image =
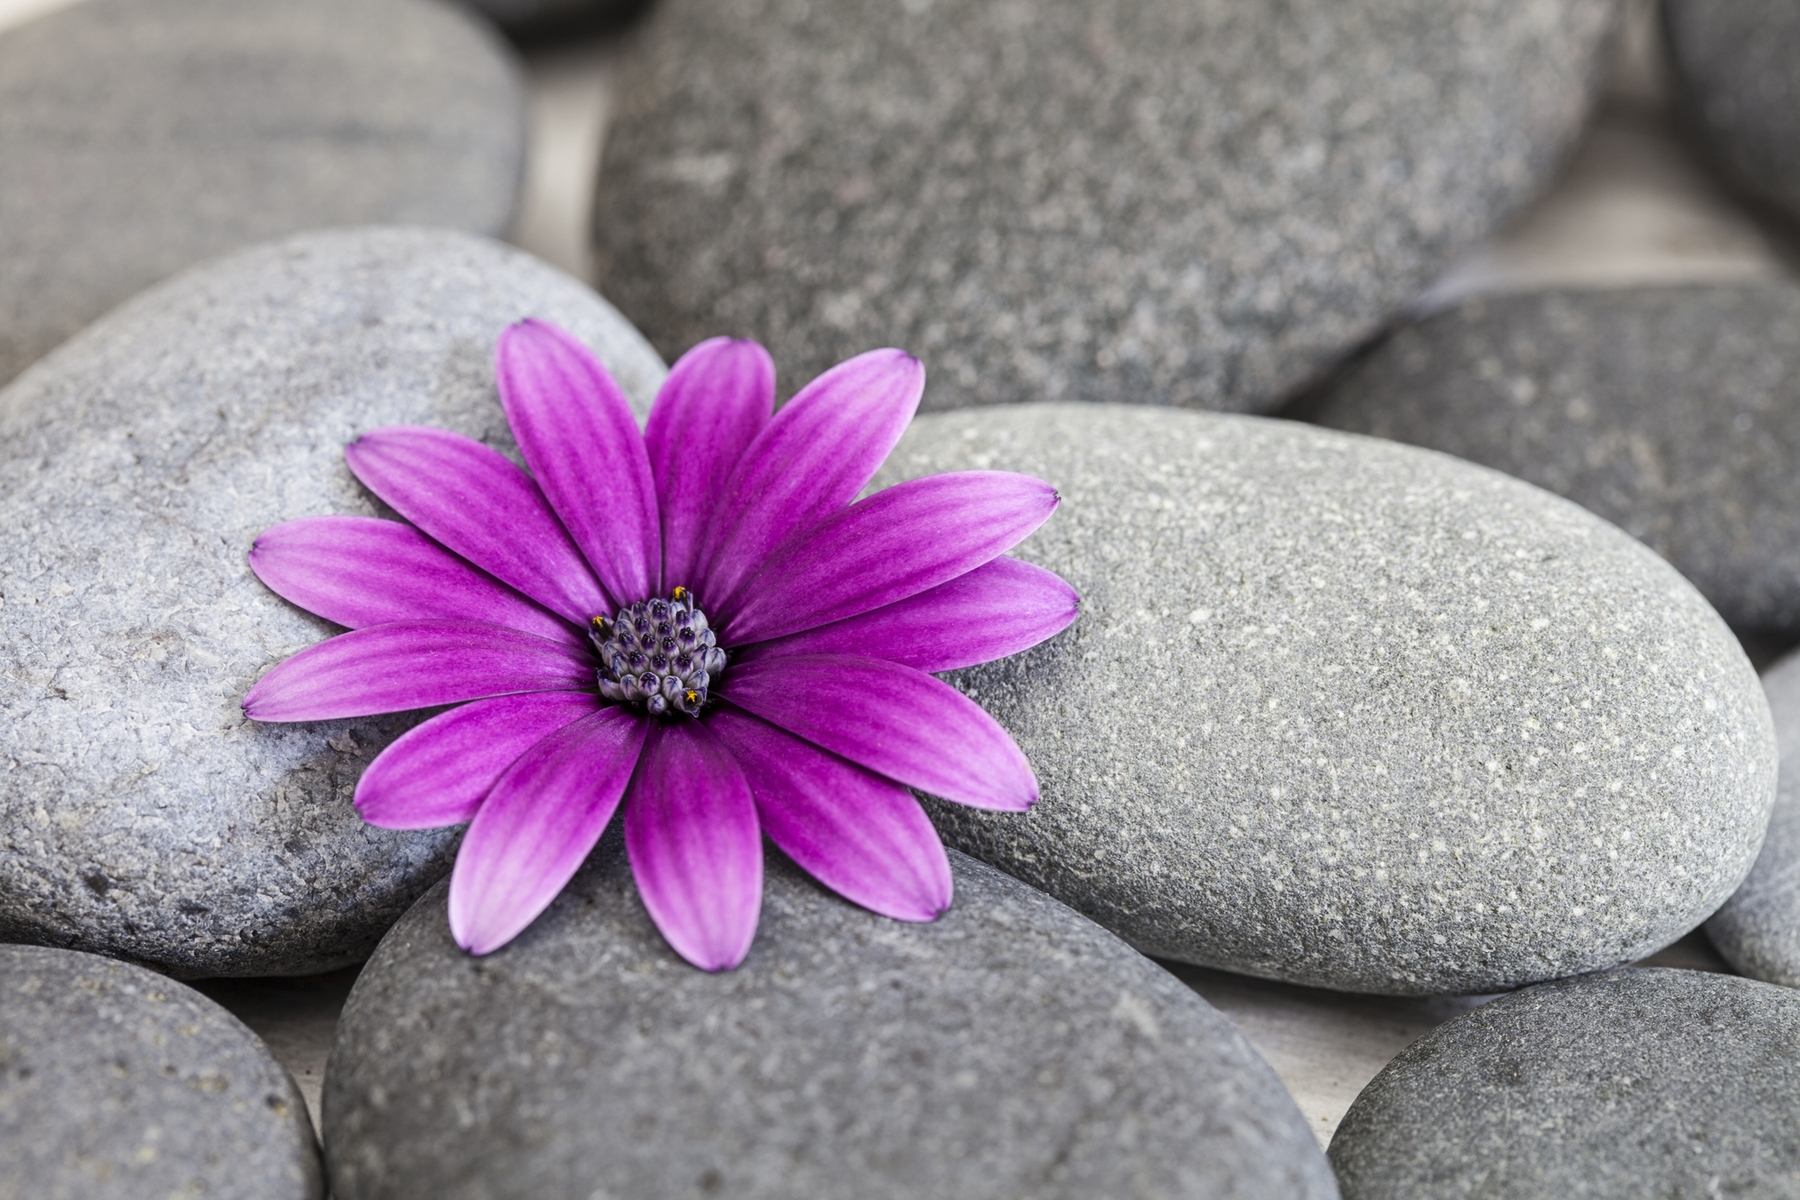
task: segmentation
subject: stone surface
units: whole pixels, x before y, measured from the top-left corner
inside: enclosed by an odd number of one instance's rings
[[[1044,800],[1027,816],[936,805],[932,814],[952,843],[1052,893],[1153,955],[1340,990],[1421,994],[1492,991],[1636,959],[1694,929],[1741,882],[1759,848],[1774,792],[1776,752],[1763,692],[1735,639],[1693,588],[1641,544],[1571,503],[1502,475],[1431,452],[1280,421],[1125,406],[1034,405],[929,415],[915,421],[879,481],[972,467],[1026,471],[1054,483],[1064,499],[1056,515],[1016,553],[1064,575],[1083,596],[1083,614],[1070,631],[1027,653],[954,677],[1015,735],[1039,775]]]
[[[1077,398],[1263,411],[1371,333],[1461,250],[1541,188],[1587,112],[1612,0],[1378,0],[1053,0],[928,0],[809,3],[804,0],[665,0],[626,67],[606,148],[596,219],[602,286],[666,355],[720,332],[754,336],[770,345],[789,391],[836,361],[876,345],[904,345],[939,371],[938,405]]]
[[[238,707],[247,689],[267,667],[337,630],[269,593],[248,571],[245,555],[258,533],[293,516],[376,510],[342,462],[342,448],[363,430],[394,423],[439,424],[511,448],[492,382],[492,346],[506,323],[533,314],[562,323],[595,346],[639,404],[647,404],[663,373],[659,359],[619,315],[579,283],[519,253],[470,235],[431,231],[365,230],[312,234],[257,248],[167,282],[94,325],[0,393],[0,938],[95,949],[190,975],[309,973],[364,957],[387,928],[446,867],[454,833],[397,834],[364,827],[349,802],[360,769],[411,721],[403,717],[297,725],[248,724]]]
[[[1800,9],[1789,0],[1662,0],[1673,71],[1689,117],[1707,148],[1733,182],[1753,197],[1800,218]]]
[[[1800,1107],[1800,994],[1747,979],[1671,969],[1627,969],[1539,986],[1495,1001],[1422,1037],[1386,1067],[1352,1105],[1330,1147],[1346,1200],[1531,1200],[1558,1195],[1611,1200],[1722,1197],[1788,1198],[1800,1195],[1800,1147],[1793,1116]]]
[[[1744,884],[1706,924],[1706,934],[1733,968],[1754,978],[1800,989],[1800,655],[1790,655],[1770,669],[1763,680],[1782,757],[1775,808],[1762,849]]]
[[[1396,332],[1327,394],[1310,415],[1324,425],[1434,448],[1493,467],[1573,499],[1651,545],[1692,581],[1734,627],[1753,632],[1800,633],[1800,286],[1772,283],[1544,293],[1483,298]]]
[[[356,984],[338,1030],[324,1102],[328,1166],[336,1200],[373,1197],[708,1196],[881,1200],[930,1196],[1327,1198],[1337,1194],[1304,1120],[1267,1066],[1221,1016],[1164,971],[1070,910],[990,869],[956,855],[956,902],[936,924],[912,926],[875,916],[826,892],[777,856],[770,857],[759,935],[743,967],[713,976],[692,969],[668,950],[642,909],[617,839],[611,837],[548,912],[506,949],[479,960],[459,952],[448,932],[442,888],[427,895],[390,934]]]
[[[0,384],[112,307],[176,270],[251,243],[311,228],[381,222],[445,226],[498,235],[506,227],[523,165],[523,97],[516,71],[495,36],[447,5],[429,0],[87,0],[0,36],[0,308]]]
[[[313,1131],[295,1085],[258,1039],[228,1012],[187,987],[139,967],[88,954],[41,947],[2,945],[0,949],[0,1162],[0,1200],[127,1200],[202,1196],[224,1200],[320,1200],[323,1177]]]

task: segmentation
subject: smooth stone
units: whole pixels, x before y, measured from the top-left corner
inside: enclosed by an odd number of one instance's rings
[[[1066,907],[984,866],[953,854],[957,893],[950,912],[929,926],[889,921],[836,898],[772,852],[757,940],[741,968],[714,976],[693,969],[670,952],[643,910],[617,838],[610,838],[543,917],[503,951],[477,960],[458,950],[447,929],[444,888],[428,893],[388,937],[358,980],[339,1024],[323,1098],[328,1170],[336,1200],[534,1196],[914,1199],[918,1197],[1336,1198],[1329,1170],[1298,1109],[1263,1060],[1223,1017],[1172,976]]]
[[[1776,803],[1763,847],[1747,879],[1705,926],[1706,935],[1734,969],[1753,978],[1800,989],[1800,653],[1783,659],[1766,673],[1762,681],[1771,707],[1781,760]]]
[[[1800,1108],[1800,994],[1751,980],[1699,971],[1632,968],[1544,985],[1496,1000],[1422,1037],[1396,1058],[1363,1090],[1342,1121],[1329,1149],[1346,1200],[1532,1200],[1559,1195],[1599,1200],[1730,1197],[1770,1200],[1800,1196],[1800,1142],[1793,1119]]]
[[[448,865],[454,832],[392,833],[363,825],[349,798],[366,763],[415,718],[395,717],[289,725],[247,723],[239,704],[265,669],[338,630],[268,592],[247,569],[246,552],[264,529],[300,515],[378,511],[343,463],[344,445],[374,426],[436,424],[512,448],[491,376],[493,345],[506,323],[532,314],[564,324],[596,348],[642,407],[664,374],[656,355],[616,312],[581,284],[524,254],[466,233],[390,229],[303,234],[202,267],[141,296],[69,342],[0,393],[0,810],[0,939],[64,945],[144,961],[180,975],[305,974],[360,960]]]
[[[1800,633],[1800,287],[1779,283],[1540,293],[1483,298],[1396,332],[1326,395],[1310,415],[1323,425],[1430,447],[1504,471],[1574,500],[1649,544],[1697,586],[1732,626],[1749,632]]]
[[[596,221],[602,287],[667,356],[723,331],[768,343],[790,391],[835,362],[876,345],[903,345],[931,364],[941,382],[929,403],[942,407],[1039,400],[1131,400],[1231,410],[1267,410],[1371,334],[1462,250],[1541,189],[1585,120],[1614,0],[1302,0],[904,0],[733,0],[665,0],[624,69],[600,183]]]
[[[1691,586],[1644,546],[1577,506],[1522,482],[1435,453],[1283,421],[1138,407],[1057,404],[939,413],[915,420],[877,482],[968,468],[1026,471],[1059,488],[1061,508],[1017,553],[1066,577],[1083,598],[1072,630],[1029,652],[951,677],[1013,733],[1037,772],[1044,799],[1026,816],[933,804],[946,840],[1067,902],[1151,955],[1314,986],[1390,994],[1484,993],[1640,958],[1696,927],[1738,886],[1758,852],[1774,794],[1776,751],[1763,691],[1735,638]]]
[[[509,220],[524,166],[523,87],[511,57],[493,33],[450,6],[430,0],[86,0],[0,36],[0,330],[0,385],[112,307],[182,268],[234,249],[311,228],[378,223],[431,225],[499,235]]]
[[[1663,0],[1662,8],[1674,80],[1687,115],[1716,162],[1742,191],[1800,219],[1800,8],[1788,0]]]
[[[324,1178],[312,1126],[294,1082],[251,1031],[225,1010],[191,989],[140,967],[89,954],[42,947],[0,945],[0,1161],[6,1165],[0,1195],[8,1200],[140,1200],[155,1197],[206,1197],[210,1200],[320,1200]]]

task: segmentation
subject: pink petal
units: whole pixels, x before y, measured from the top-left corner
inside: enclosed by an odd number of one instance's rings
[[[742,589],[734,612],[720,623],[718,638],[726,646],[761,641],[859,615],[917,594],[990,561],[1034,532],[1053,513],[1059,498],[1049,484],[1028,476],[1006,472],[960,472],[920,478],[886,489],[827,518],[780,546]]]
[[[249,563],[261,581],[282,597],[328,620],[351,628],[422,619],[466,619],[501,625],[575,645],[585,644],[582,631],[452,554],[407,524],[369,517],[342,515],[301,518],[284,523],[260,534],[249,554]]]
[[[807,528],[851,502],[874,475],[914,415],[924,386],[923,365],[900,350],[869,351],[831,369],[804,387],[757,436],[727,484],[716,517],[709,526],[698,562],[703,580],[695,589],[710,616],[724,616],[739,585],[793,532]]]
[[[754,439],[770,420],[775,388],[775,368],[766,350],[753,341],[714,338],[693,348],[674,365],[649,416],[644,437],[656,486],[662,536],[662,569],[665,588],[696,584],[701,538],[719,504],[726,482]]]
[[[847,654],[886,659],[928,673],[940,673],[1003,658],[1040,643],[1069,626],[1078,614],[1079,599],[1072,586],[1054,573],[1016,559],[1001,557],[926,591],[857,616],[751,646],[734,656],[733,662],[745,663],[776,654]]]
[[[395,426],[370,431],[348,447],[344,455],[352,471],[377,496],[441,545],[583,628],[592,617],[613,612],[597,580],[531,478],[497,451],[451,431],[421,426]]]
[[[938,835],[915,797],[906,789],[732,707],[721,704],[708,715],[707,724],[730,749],[749,781],[763,830],[778,847],[816,879],[853,902],[901,921],[931,921],[950,906],[953,883],[948,860]]]
[[[469,621],[433,620],[386,624],[346,633],[305,649],[268,671],[250,690],[243,703],[245,715],[259,721],[310,721],[400,712],[513,693],[539,691],[593,691],[595,670],[591,657],[566,645],[499,626]]]
[[[1021,812],[1038,801],[1038,787],[1030,766],[1010,736],[985,711],[955,689],[919,671],[887,661],[843,655],[776,656],[727,668],[717,694],[772,724],[905,785],[972,807]]]
[[[561,728],[596,712],[601,705],[597,695],[569,691],[525,693],[473,701],[432,718],[403,735],[374,759],[356,785],[355,804],[366,823],[388,829],[430,829],[469,822],[498,777],[529,748]]]
[[[640,756],[649,721],[620,707],[610,706],[557,730],[528,749],[496,782],[465,833],[452,873],[448,905],[451,931],[458,944],[476,956],[489,953],[511,941],[552,902],[592,850],[617,807]]]
[[[699,721],[679,719],[658,723],[631,785],[624,828],[627,851],[638,889],[651,918],[676,952],[695,966],[710,971],[730,969],[741,963],[753,940],[760,913],[763,871],[761,836],[752,795],[743,773],[724,744]]]
[[[660,539],[655,486],[643,440],[624,394],[593,352],[567,332],[543,321],[528,320],[511,326],[501,337],[497,353],[497,380],[508,422],[541,490],[613,599],[621,606],[645,599],[660,591]]]

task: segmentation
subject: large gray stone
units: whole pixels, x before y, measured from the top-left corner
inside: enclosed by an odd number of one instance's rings
[[[324,1182],[311,1123],[293,1081],[250,1030],[204,995],[142,968],[89,954],[48,948],[0,945],[0,1192],[0,1200],[137,1200],[203,1196],[211,1200],[320,1200]]]
[[[665,0],[626,66],[601,176],[596,223],[603,287],[667,356],[720,332],[758,337],[772,347],[788,391],[837,361],[876,345],[906,346],[938,371],[935,406],[1034,400],[1131,400],[1264,411],[1373,332],[1449,261],[1540,188],[1583,122],[1614,0],[904,0]]]
[[[435,0],[87,0],[0,37],[0,384],[103,313],[168,274],[226,251],[308,228],[373,223],[436,225],[498,235],[508,221],[523,166],[523,92],[516,71],[494,34]]]
[[[465,234],[365,229],[308,235],[250,250],[160,286],[102,320],[0,392],[0,939],[68,945],[145,961],[180,974],[289,974],[321,970],[366,956],[386,929],[447,866],[453,833],[389,833],[364,826],[349,803],[352,786],[372,756],[411,722],[408,717],[279,726],[247,722],[238,707],[247,689],[267,667],[337,630],[274,596],[251,575],[244,557],[258,533],[293,516],[376,510],[343,463],[343,446],[366,429],[399,422],[441,425],[511,448],[492,380],[492,346],[506,323],[531,314],[561,322],[594,345],[641,405],[660,383],[662,363],[619,315],[584,286],[523,254]]]
[[[1579,1196],[1586,1200],[1705,1199],[1786,1200],[1800,1196],[1800,993],[1709,971],[1627,969],[1540,986],[1490,1003],[1418,1039],[1360,1093],[1333,1137],[1330,1152],[1346,1200],[1538,1200]]]
[[[1753,632],[1800,633],[1800,287],[1782,284],[1544,293],[1479,299],[1396,333],[1336,386],[1312,415],[1327,426],[1410,442],[1483,463],[1571,498],[1651,545],[1691,580],[1734,627]]]
[[[1706,934],[1734,969],[1758,979],[1800,989],[1800,655],[1791,655],[1769,670],[1763,679],[1782,756],[1776,803],[1764,845],[1744,883],[1706,924]]]
[[[1017,469],[1051,481],[1063,495],[1059,511],[1017,553],[1066,577],[1084,597],[1078,624],[1042,647],[955,678],[1017,737],[1041,779],[1043,802],[1023,816],[936,805],[932,814],[953,844],[1059,897],[1152,955],[1339,990],[1420,994],[1493,991],[1639,958],[1691,931],[1728,897],[1755,860],[1774,795],[1776,751],[1763,691],[1735,639],[1694,589],[1644,546],[1575,505],[1514,479],[1431,452],[1285,422],[1125,406],[1033,405],[929,415],[914,422],[880,480],[969,468]]]
[[[1788,0],[1663,0],[1663,14],[1678,91],[1701,139],[1733,182],[1752,197],[1800,218],[1800,7]]]
[[[1173,977],[1064,906],[984,866],[954,855],[957,895],[950,911],[932,925],[901,924],[851,906],[772,855],[757,940],[743,966],[718,976],[697,971],[670,952],[642,909],[618,840],[610,838],[549,911],[505,950],[471,959],[449,937],[443,889],[428,893],[386,939],[357,982],[338,1028],[323,1099],[328,1165],[336,1200],[721,1196],[794,1200],[972,1197],[1324,1200],[1337,1192],[1304,1119],[1268,1067],[1224,1018]]]

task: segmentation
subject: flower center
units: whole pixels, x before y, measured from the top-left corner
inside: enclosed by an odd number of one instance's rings
[[[709,686],[717,682],[728,660],[689,588],[676,587],[669,599],[654,598],[627,606],[611,619],[594,616],[589,633],[603,665],[596,672],[600,696],[613,702],[632,705],[653,715],[680,713],[696,715],[707,701]]]

